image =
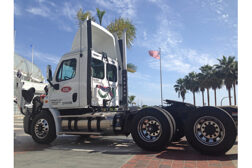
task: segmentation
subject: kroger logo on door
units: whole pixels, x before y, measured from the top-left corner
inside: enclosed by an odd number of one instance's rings
[[[61,92],[66,92],[64,93],[71,91],[71,87],[67,86],[66,86],[62,88],[61,87]]]
[[[100,85],[96,85],[96,88],[98,88],[98,93],[101,98],[105,98],[108,97],[108,94],[111,98],[112,100],[115,96],[115,89],[110,87],[105,87]]]

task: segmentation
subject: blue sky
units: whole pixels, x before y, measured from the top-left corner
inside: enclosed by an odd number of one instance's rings
[[[30,45],[33,44],[34,48],[34,63],[40,67],[44,75],[46,71],[46,65],[50,64],[55,68],[60,57],[65,53],[70,51],[73,39],[78,27],[76,16],[77,11],[81,8],[85,11],[88,10],[95,16],[97,7],[106,11],[103,20],[103,26],[107,26],[112,21],[116,18],[121,17],[130,19],[136,27],[136,38],[133,43],[133,47],[128,50],[128,62],[134,63],[138,67],[137,72],[133,74],[129,74],[129,94],[136,95],[136,103],[141,104],[156,105],[160,104],[159,62],[148,55],[148,50],[158,50],[159,46],[161,49],[163,72],[163,97],[168,99],[181,100],[175,92],[173,86],[178,78],[184,77],[188,73],[192,71],[198,72],[199,67],[206,64],[212,65],[217,63],[217,58],[224,56],[238,56],[237,51],[237,0],[231,0],[141,0],[95,0],[91,1],[85,0],[81,1],[77,0],[66,1],[60,0],[38,0],[30,1],[20,0],[14,2],[14,29],[16,30],[15,51],[22,56],[31,61],[31,50]],[[219,105],[220,99],[228,95],[224,85],[222,89],[217,91],[217,99]],[[196,105],[202,105],[201,99],[201,92],[196,95]],[[186,102],[192,103],[192,94],[188,92],[186,95]],[[211,105],[214,105],[214,97],[212,89],[210,92]],[[226,98],[224,104],[229,103]]]

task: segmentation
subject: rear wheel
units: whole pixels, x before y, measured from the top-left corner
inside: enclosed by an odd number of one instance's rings
[[[41,112],[35,115],[32,122],[31,131],[32,138],[33,138],[35,142],[43,144],[48,144],[55,140],[56,136],[56,131],[53,117],[48,112],[44,111]]]
[[[198,109],[197,110],[197,114],[192,119],[188,121],[186,129],[186,137],[188,142],[197,150],[203,153],[208,154],[212,154],[217,155],[222,154],[228,151],[233,145],[236,139],[237,131],[237,127],[236,129],[235,123],[230,115],[225,111],[221,109],[213,107],[203,107]]]
[[[166,144],[170,142],[173,135],[173,126],[171,118],[162,110],[158,108],[152,107],[154,108],[145,108],[139,111],[134,118],[131,133],[134,140],[138,146],[146,150],[158,151],[163,149],[166,145]]]
[[[173,128],[173,137],[176,131],[176,122],[174,118],[171,114],[170,112],[169,112],[165,109],[158,107],[157,108],[161,110],[167,115],[168,115],[168,116],[171,120],[171,121]]]

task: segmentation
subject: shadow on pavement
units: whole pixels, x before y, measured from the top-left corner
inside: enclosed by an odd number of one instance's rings
[[[15,153],[33,151],[41,151],[49,149],[52,150],[67,150],[84,151],[90,153],[95,153],[99,152],[104,154],[121,155],[134,155],[151,154],[155,154],[157,158],[161,159],[184,160],[217,160],[224,161],[233,160],[237,160],[237,153],[233,154],[228,154],[221,156],[212,156],[204,155],[200,153],[195,150],[188,144],[186,140],[183,140],[179,142],[175,142],[169,145],[165,151],[159,152],[153,152],[145,151],[140,148],[133,142],[132,138],[126,138],[122,136],[113,136],[109,137],[103,136],[86,136],[82,137],[78,136],[59,136],[52,144],[48,145],[38,144],[34,142],[30,136],[20,136],[17,138],[15,138],[14,142],[15,146],[14,151]]]
[[[214,156],[206,155],[202,154],[195,150],[184,140],[181,140],[183,141],[173,143],[169,146],[168,146],[166,150],[157,155],[156,157],[161,159],[178,160],[188,160],[186,161],[195,160],[215,160],[224,161],[237,160],[237,153],[235,154],[227,154],[218,156]]]

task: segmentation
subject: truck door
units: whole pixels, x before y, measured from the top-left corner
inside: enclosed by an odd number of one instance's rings
[[[115,101],[116,99],[118,90],[117,87],[117,66],[118,65],[113,65],[110,59],[110,58],[105,57],[101,54],[92,51],[91,70],[92,75],[91,78],[92,98],[92,106],[103,106],[104,101],[106,101],[108,106],[115,106],[119,104]],[[107,68],[109,71],[109,73],[107,73]],[[114,63],[115,64],[115,60]]]
[[[78,70],[79,68],[79,55],[63,58],[55,73],[53,81],[53,84],[59,86],[57,90],[52,87],[50,87],[49,94],[49,100],[52,107],[57,108],[63,108],[61,109],[68,108],[74,108],[79,107],[80,100],[79,95],[79,90],[80,84],[79,79],[80,75]]]
[[[100,87],[103,87],[105,83],[105,64],[103,58],[102,60],[102,55],[93,51],[92,50],[91,68],[91,80],[92,98],[92,102],[91,100],[92,106],[103,106],[103,99],[107,98],[106,97],[106,93],[102,93],[101,91],[98,91]]]
[[[106,64],[106,78],[108,85],[111,89],[110,96],[110,101],[108,103],[109,106],[117,106],[119,105],[119,101],[118,90],[119,92],[118,85],[118,71],[117,73],[118,64],[117,62],[111,59],[109,59],[109,60]]]

